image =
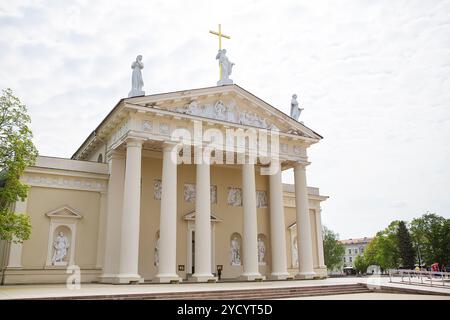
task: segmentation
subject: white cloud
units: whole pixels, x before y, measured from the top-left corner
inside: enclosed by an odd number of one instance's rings
[[[215,85],[218,65],[214,59],[218,40],[207,32],[222,22],[223,30],[233,38],[223,41],[235,66],[233,77],[236,83],[287,113],[291,94],[297,91],[304,111],[301,116],[306,124],[324,136],[324,140],[311,148],[307,182],[331,197],[324,205],[323,222],[345,237],[369,236],[394,219],[409,219],[430,210],[449,217],[450,166],[450,89],[450,1],[283,1],[224,2],[204,1],[11,1],[0,4],[0,88],[11,87],[29,107],[37,146],[42,154],[69,157],[130,87],[130,64],[138,53],[144,56],[144,88],[148,94]],[[285,174],[286,181],[293,182],[292,174]]]

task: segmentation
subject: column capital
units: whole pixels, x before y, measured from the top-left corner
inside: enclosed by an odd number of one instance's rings
[[[142,138],[138,138],[132,137],[134,138],[127,138],[125,142],[127,148],[130,147],[136,147],[141,148],[142,146],[142,145],[146,139]]]
[[[117,160],[124,159],[125,157],[125,153],[116,149],[112,149],[112,150],[107,151],[106,156],[106,160],[109,161],[113,159],[119,159]]]
[[[162,145],[163,151],[166,152],[172,152],[176,147],[177,151],[181,146],[179,142],[177,142],[165,141]]]
[[[301,161],[294,163],[294,170],[305,170],[307,166],[311,164],[311,162]]]

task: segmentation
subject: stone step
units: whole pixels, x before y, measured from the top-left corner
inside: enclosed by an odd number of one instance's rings
[[[254,289],[219,290],[203,291],[181,292],[153,293],[126,294],[104,295],[78,296],[55,298],[46,298],[49,299],[74,299],[83,300],[88,299],[109,300],[113,299],[122,300],[155,300],[159,299],[168,300],[178,300],[187,299],[192,300],[221,299],[233,300],[236,299],[271,299],[307,296],[334,295],[356,293],[364,293],[371,292],[365,285],[359,284],[350,284],[346,285],[334,285],[312,286],[272,288]]]
[[[215,299],[228,299],[232,300],[253,299],[265,299],[284,298],[291,297],[310,296],[331,295],[335,295],[355,293],[366,293],[371,291],[369,289],[359,288],[353,288],[355,289],[337,290],[312,290],[304,292],[300,291],[288,292],[268,292],[270,293],[262,292],[254,292],[251,294],[237,294],[231,293],[227,295],[217,295],[211,294],[207,296],[202,296],[182,295],[170,297],[164,297],[150,298],[153,299]],[[142,299],[146,299],[146,297],[142,297]]]

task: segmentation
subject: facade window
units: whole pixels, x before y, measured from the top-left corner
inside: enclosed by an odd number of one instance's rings
[[[349,261],[352,262],[352,257],[349,257]]]
[[[355,255],[356,254],[358,253],[358,249],[355,248],[354,251]]]
[[[348,253],[351,254],[352,253],[351,249],[348,249]]]
[[[344,256],[343,258],[343,262],[345,263],[346,262],[346,258]]]

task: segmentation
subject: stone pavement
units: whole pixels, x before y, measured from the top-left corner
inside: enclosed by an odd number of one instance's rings
[[[348,294],[342,295],[335,295],[317,296],[309,297],[289,298],[285,300],[450,300],[449,296],[428,295],[416,294],[406,294],[384,293],[377,293],[376,292],[372,293]]]
[[[0,286],[0,299],[42,298],[47,297],[83,296],[98,295],[131,294],[153,293],[182,292],[223,290],[252,289],[311,286],[315,286],[339,284],[348,284],[367,283],[369,287],[376,289],[382,287],[414,289],[418,292],[429,294],[448,294],[442,298],[450,299],[450,288],[427,287],[397,284],[391,284],[388,277],[381,277],[373,276],[371,277],[355,277],[329,278],[321,280],[301,280],[279,281],[249,282],[235,282],[201,283],[161,284],[148,283],[133,285],[86,284],[81,284],[81,288],[76,290],[70,290],[64,284],[26,285],[12,285]],[[360,298],[362,299],[380,297],[387,295],[385,299],[398,297],[400,296],[392,296],[392,293],[366,293],[368,294],[352,295],[356,299]],[[340,299],[348,299],[353,298],[351,294],[337,296]],[[331,298],[334,296],[319,296],[310,298],[317,299],[324,299]],[[416,295],[417,298],[426,298],[421,295]],[[410,299],[405,295],[405,299]]]

